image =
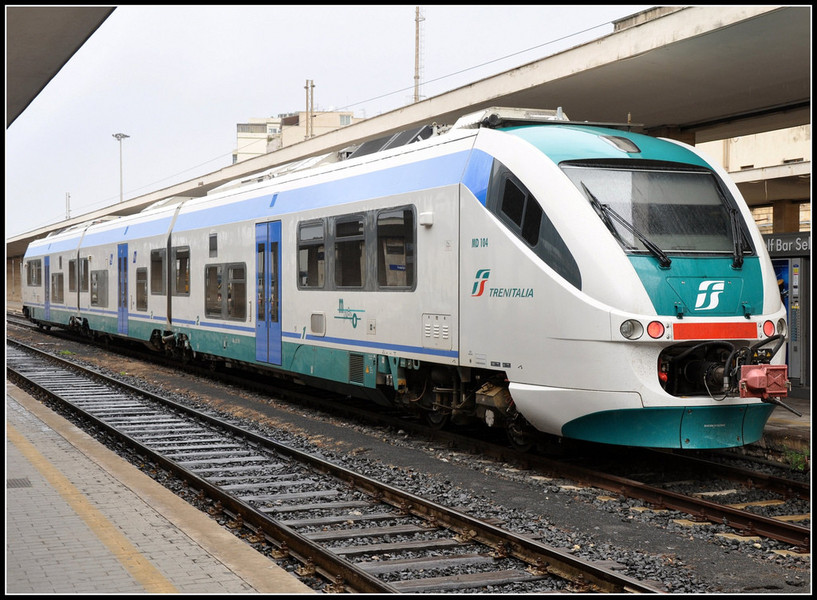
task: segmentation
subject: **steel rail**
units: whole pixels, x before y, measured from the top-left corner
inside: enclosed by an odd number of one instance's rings
[[[800,552],[808,552],[810,547],[810,528],[723,505],[701,498],[694,497],[656,487],[624,477],[608,474],[584,467],[540,457],[535,457],[530,460],[537,466],[581,481],[590,485],[643,500],[659,508],[677,510],[688,514],[697,520],[721,523],[739,530],[746,535],[759,535],[795,546]]]
[[[797,497],[803,499],[811,499],[810,483],[803,481],[793,481],[736,466],[723,464],[695,456],[678,455],[671,451],[651,450],[665,462],[672,462],[680,466],[687,467],[691,465],[703,472],[716,473],[725,478],[746,484],[752,487],[766,489],[780,494],[785,497]]]
[[[239,427],[211,415],[201,414],[175,402],[123,382],[113,381],[116,385],[188,414],[240,435],[251,442],[309,464],[316,470],[341,480],[401,510],[443,525],[470,540],[488,545],[500,555],[512,556],[522,560],[540,573],[551,573],[598,592],[662,593],[654,587],[521,535],[512,533],[468,515],[399,489]],[[134,445],[170,471],[181,473],[183,479],[191,481],[234,511],[246,523],[251,523],[275,539],[287,538],[287,547],[303,556],[320,556],[316,563],[331,573],[340,573],[345,583],[360,592],[376,592],[399,593],[396,589],[318,546],[312,541],[258,512],[251,506],[233,497],[187,470],[99,420],[89,414],[91,420],[128,445]],[[73,363],[19,343],[12,342],[49,359],[92,376],[107,379],[102,373]]]
[[[341,582],[353,591],[363,593],[399,593],[394,587],[363,570],[282,524],[257,511],[253,507],[158,453],[90,413],[78,407],[55,392],[44,387],[7,364],[7,373],[27,382],[56,402],[79,414],[119,443],[152,460],[193,488],[203,491],[226,509],[232,511],[246,523],[263,532],[271,539],[286,545],[289,553],[305,565],[311,564],[336,586]],[[93,377],[111,381],[100,372],[72,363],[17,342],[11,341],[14,345],[23,347],[71,369]],[[192,412],[183,406],[141,389],[118,381],[113,382],[129,392],[147,396],[170,407],[182,410],[188,415]],[[230,426],[224,422],[209,416],[208,420],[221,426]],[[244,434],[243,430],[231,426],[234,431]]]

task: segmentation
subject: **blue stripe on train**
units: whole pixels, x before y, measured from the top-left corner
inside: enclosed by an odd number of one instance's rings
[[[452,185],[460,182],[471,152],[463,151],[334,181],[276,192],[278,197],[272,203],[273,193],[220,206],[180,214],[173,231],[184,231],[261,218],[265,218],[322,207]]]

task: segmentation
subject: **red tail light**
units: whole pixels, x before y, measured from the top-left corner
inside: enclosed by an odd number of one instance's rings
[[[649,336],[655,339],[659,338],[663,336],[665,331],[665,328],[663,324],[657,321],[654,321],[649,323],[647,330]]]
[[[774,335],[776,330],[775,326],[773,322],[766,320],[763,325],[763,333],[768,337]]]

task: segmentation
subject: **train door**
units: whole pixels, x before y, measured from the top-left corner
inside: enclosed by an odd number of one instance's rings
[[[44,256],[43,261],[43,281],[44,293],[43,297],[44,301],[44,320],[50,320],[50,285],[51,287],[50,278],[50,256]]]
[[[118,253],[117,257],[118,267],[118,296],[117,305],[118,323],[117,330],[119,334],[128,335],[128,266],[127,262],[128,252],[128,244],[118,244]]]
[[[280,279],[281,259],[280,253],[281,221],[256,223],[256,361],[280,365],[282,352],[281,333]]]

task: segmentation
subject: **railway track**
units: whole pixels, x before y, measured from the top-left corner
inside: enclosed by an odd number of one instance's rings
[[[420,497],[153,394],[107,379],[101,374],[7,340],[7,375],[22,387],[34,390],[74,413],[95,432],[111,440],[141,460],[180,481],[229,526],[279,560],[297,560],[299,575],[322,591],[368,593],[459,592],[526,581],[543,591],[656,593],[660,590],[532,539]]]
[[[631,450],[613,450],[604,458],[595,457],[589,467],[575,461],[548,462],[548,469],[590,485],[624,496],[641,500],[654,510],[671,510],[683,512],[696,524],[722,524],[735,530],[737,535],[765,537],[788,544],[798,553],[810,553],[810,525],[810,503],[810,482],[785,478],[747,469],[743,466],[666,452],[639,450],[635,459]],[[636,465],[626,472],[621,465]]]
[[[691,522],[699,525],[709,523],[726,525],[742,537],[757,536],[777,540],[792,547],[795,552],[805,553],[810,551],[810,487],[809,482],[765,474],[759,471],[689,455],[640,449],[633,451],[605,446],[603,453],[591,453],[583,459],[556,459],[535,454],[519,452],[507,446],[453,432],[438,430],[396,416],[350,407],[347,402],[341,410],[337,403],[311,398],[310,402],[324,410],[353,412],[354,417],[404,429],[424,438],[481,455],[491,456],[518,465],[544,476],[566,478],[625,497],[638,499],[651,509],[678,511],[688,516]],[[637,465],[635,469],[623,471],[621,465]]]

